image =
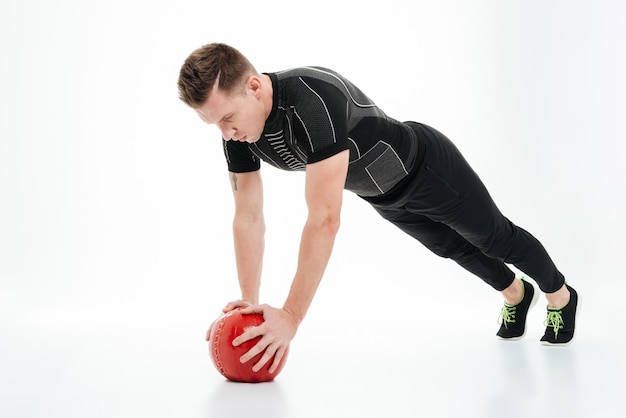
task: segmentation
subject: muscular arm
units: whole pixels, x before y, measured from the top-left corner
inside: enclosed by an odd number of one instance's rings
[[[245,173],[229,173],[235,204],[235,212],[233,220],[233,234],[238,277],[243,300],[251,304],[258,304],[264,247],[264,240],[265,226],[263,212],[263,191],[260,171]]]
[[[297,270],[287,299],[284,305],[283,309],[289,313],[298,324],[302,321],[311,303],[328,263],[340,223],[340,216],[342,204],[342,198],[347,172],[350,151],[346,150],[332,157],[307,166],[305,190],[305,196],[308,209],[308,216],[301,237]]]
[[[244,313],[262,313],[265,320],[262,325],[250,328],[232,341],[235,346],[261,335],[261,340],[239,359],[245,363],[260,353],[264,353],[260,360],[252,367],[256,372],[273,357],[275,358],[269,370],[272,374],[278,366],[307,311],[311,303],[328,263],[339,226],[343,191],[346,179],[349,156],[348,150],[321,161],[307,166],[305,194],[308,210],[308,215],[301,238],[297,269],[288,296],[282,309],[275,309],[268,305],[252,305],[243,310]],[[263,252],[257,250],[262,247],[262,241],[256,245],[249,245],[255,251],[254,259]],[[258,266],[258,273],[260,277],[260,259],[257,264],[249,260],[245,266]],[[244,275],[240,268],[240,283],[243,277],[254,277],[254,275]],[[255,282],[257,299],[259,281]],[[244,186],[238,178],[238,188]],[[240,258],[238,254],[238,266]],[[254,281],[250,280],[248,285]]]

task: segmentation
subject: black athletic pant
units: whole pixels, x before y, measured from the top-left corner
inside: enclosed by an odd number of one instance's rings
[[[419,241],[437,255],[451,259],[499,291],[508,287],[513,282],[515,275],[505,264],[513,265],[536,281],[541,290],[548,294],[560,289],[564,283],[564,277],[558,270],[541,243],[528,232],[514,224],[502,215],[482,182],[452,142],[437,130],[422,124],[409,122],[417,136],[419,149],[416,162],[409,176],[384,196],[366,199],[382,216]]]

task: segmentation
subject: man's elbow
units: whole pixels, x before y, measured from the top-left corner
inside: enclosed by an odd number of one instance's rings
[[[340,218],[338,217],[328,221],[328,225],[327,226],[328,230],[332,235],[336,235],[338,233],[340,226]]]
[[[265,232],[265,224],[263,216],[238,216],[236,215],[233,219],[233,229],[235,232],[240,231],[244,232],[253,230],[256,231]]]
[[[339,214],[329,214],[318,218],[313,223],[321,230],[331,235],[336,235],[340,227],[340,218]]]

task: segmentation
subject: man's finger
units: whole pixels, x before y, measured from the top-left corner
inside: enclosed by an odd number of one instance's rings
[[[264,314],[264,310],[266,305],[246,305],[242,310],[241,308],[241,313],[245,315],[246,314]]]
[[[217,321],[214,321],[209,327],[206,333],[205,339],[207,340],[205,341],[210,341],[210,336],[211,332]]]
[[[263,331],[259,325],[255,327],[251,327],[247,328],[244,332],[233,340],[232,345],[236,347],[244,343],[245,342],[255,338],[262,335]]]
[[[241,363],[245,363],[249,361],[260,353],[266,350],[267,346],[267,343],[265,343],[262,338],[259,342],[246,353],[240,357],[240,361]]]
[[[269,374],[273,374],[279,366],[287,350],[287,347],[280,347],[275,353],[273,362],[269,369]]]
[[[225,313],[226,313],[235,309],[241,308],[245,308],[249,306],[249,303],[246,302],[242,300],[238,300],[236,301],[230,302],[221,310]]]
[[[268,346],[265,350],[264,354],[258,362],[253,366],[252,370],[255,372],[259,371],[267,362],[271,360],[276,350],[272,350],[271,346]]]

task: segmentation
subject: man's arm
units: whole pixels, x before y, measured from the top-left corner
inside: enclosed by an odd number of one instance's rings
[[[265,226],[263,212],[263,189],[260,171],[244,173],[229,173],[235,206],[235,212],[233,220],[233,236],[238,276],[243,302],[256,305],[259,301],[259,294],[264,248],[264,240]],[[231,306],[227,306],[224,310],[231,310]]]
[[[235,212],[233,220],[233,234],[238,278],[241,291],[241,300],[229,302],[223,309],[223,313],[238,308],[245,308],[249,306],[258,304],[264,246],[264,238],[265,228],[263,212],[263,191],[260,171],[245,173],[237,173],[229,172],[229,175],[235,203]],[[206,340],[209,341],[211,328],[206,331]]]
[[[305,187],[305,196],[308,209],[308,216],[302,234],[300,245],[297,269],[288,297],[283,308],[299,323],[303,320],[312,300],[326,268],[331,255],[336,235],[339,228],[343,194],[348,167],[349,151],[344,151],[327,159],[307,166],[307,171]]]
[[[274,357],[270,372],[275,370],[294,336],[311,303],[328,263],[339,226],[343,195],[349,160],[349,151],[346,150],[334,156],[307,166],[305,193],[308,210],[308,215],[301,238],[297,270],[288,296],[282,309],[277,309],[267,305],[255,305],[245,309],[243,313],[262,313],[265,321],[262,325],[248,329],[232,342],[237,345],[261,335],[261,340],[240,359],[244,364],[258,354],[264,352],[260,360],[254,365],[253,370],[258,370]]]

